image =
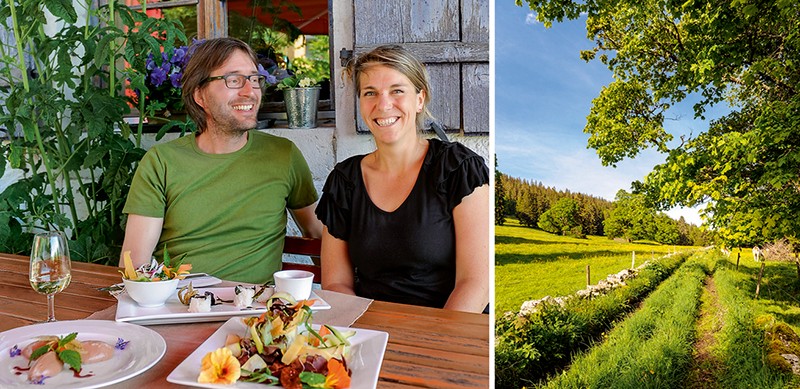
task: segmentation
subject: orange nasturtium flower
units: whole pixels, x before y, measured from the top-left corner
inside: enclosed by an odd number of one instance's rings
[[[234,383],[239,379],[241,372],[240,362],[233,356],[230,349],[226,348],[220,348],[205,355],[202,360],[200,374],[198,378],[198,383],[205,383],[229,385]]]
[[[328,374],[325,381],[325,388],[341,389],[350,387],[351,383],[351,378],[348,374],[343,364],[338,360],[334,358],[329,359],[327,364],[328,370]]]

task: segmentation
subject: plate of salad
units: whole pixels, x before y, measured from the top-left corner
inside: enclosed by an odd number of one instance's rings
[[[296,302],[288,295],[277,293],[266,302],[270,309],[260,316],[247,318],[235,317],[227,321],[167,376],[167,382],[190,386],[210,388],[263,388],[267,385],[289,389],[306,387],[363,389],[376,387],[388,339],[387,332],[362,329],[329,326],[322,323],[312,323],[312,310],[302,301]]]

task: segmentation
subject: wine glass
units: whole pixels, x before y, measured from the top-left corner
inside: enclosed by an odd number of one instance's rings
[[[48,317],[46,322],[56,322],[54,308],[54,294],[59,293],[69,285],[71,278],[71,265],[67,241],[63,232],[56,231],[35,234],[33,241],[30,263],[30,282],[34,290],[41,294],[47,295],[48,307]]]

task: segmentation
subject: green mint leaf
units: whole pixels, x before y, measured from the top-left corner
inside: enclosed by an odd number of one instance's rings
[[[69,365],[74,371],[79,372],[81,371],[81,359],[80,355],[77,351],[73,350],[64,350],[60,352],[59,351],[58,356],[61,361]]]
[[[33,351],[31,355],[30,360],[34,360],[38,358],[46,353],[51,350],[51,346],[50,345],[46,345],[38,348]]]
[[[73,332],[64,337],[59,339],[58,346],[61,347],[65,346],[65,345],[73,340],[77,338],[77,332]]]

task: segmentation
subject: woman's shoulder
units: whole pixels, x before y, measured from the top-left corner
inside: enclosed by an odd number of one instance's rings
[[[474,159],[476,162],[485,163],[483,158],[475,152],[463,144],[456,142],[445,142],[438,139],[429,139],[428,165],[440,166],[446,170],[451,170],[460,166],[466,161]]]
[[[360,176],[361,172],[360,164],[362,159],[367,155],[365,153],[360,155],[356,155],[349,157],[335,165],[334,171],[347,177],[353,177]]]

